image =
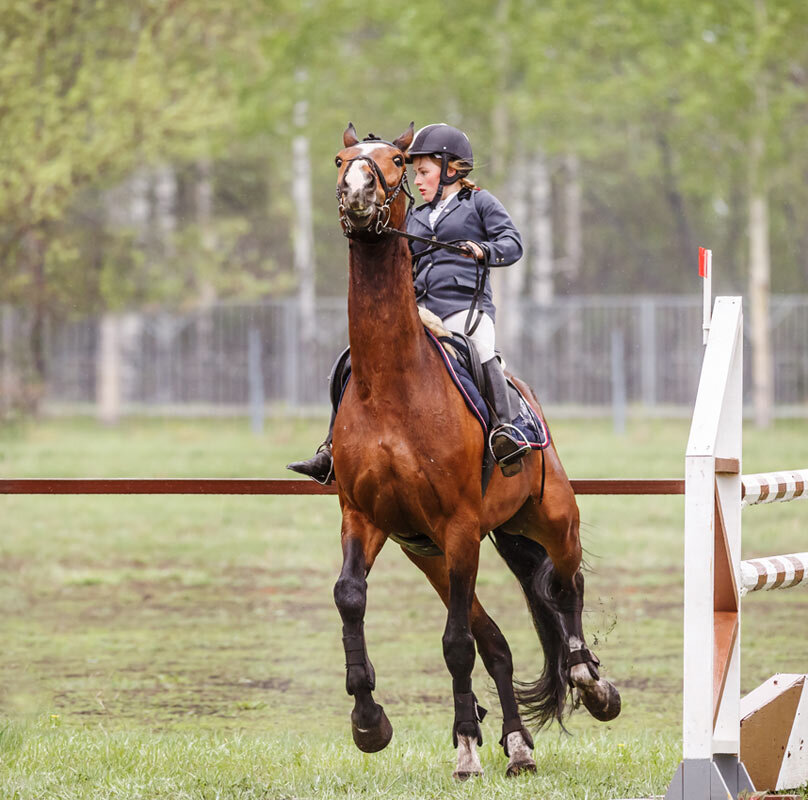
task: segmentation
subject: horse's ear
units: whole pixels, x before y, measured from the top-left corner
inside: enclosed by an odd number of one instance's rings
[[[344,132],[343,137],[344,146],[347,148],[357,145],[359,141],[356,131],[352,122],[348,122],[348,126]]]
[[[408,128],[405,132],[393,141],[392,143],[405,153],[412,143],[414,135],[414,122],[411,122]]]

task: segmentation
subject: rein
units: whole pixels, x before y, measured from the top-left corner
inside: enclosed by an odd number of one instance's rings
[[[476,276],[475,281],[475,288],[468,314],[464,326],[464,332],[466,336],[470,336],[475,332],[481,321],[484,312],[478,308],[484,293],[485,285],[490,269],[490,256],[487,247],[479,246],[484,255],[482,263],[475,259]],[[417,264],[420,259],[439,249],[443,249],[467,256],[470,252],[469,247],[457,243],[465,240],[456,240],[452,242],[445,242],[420,236],[385,226],[380,232],[397,236],[429,245],[427,249],[413,257],[413,280],[418,276]],[[473,318],[476,310],[477,316]]]

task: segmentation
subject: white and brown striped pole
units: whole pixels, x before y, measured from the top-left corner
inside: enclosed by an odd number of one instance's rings
[[[808,498],[808,469],[786,471],[748,475],[744,475],[742,479],[742,505],[746,506]]]
[[[746,560],[741,563],[741,594],[744,595],[750,592],[783,588],[789,588],[803,584],[808,583],[808,553],[804,552]]]

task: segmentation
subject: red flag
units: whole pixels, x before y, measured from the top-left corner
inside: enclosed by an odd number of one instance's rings
[[[699,247],[699,276],[703,278],[707,278],[707,252],[704,247]]]

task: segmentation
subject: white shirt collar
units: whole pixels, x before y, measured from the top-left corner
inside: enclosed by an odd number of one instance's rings
[[[436,222],[441,213],[444,211],[454,198],[456,198],[459,192],[455,192],[450,195],[439,202],[435,208],[431,210],[428,216],[430,227],[434,230]]]

